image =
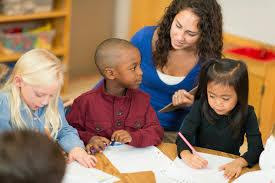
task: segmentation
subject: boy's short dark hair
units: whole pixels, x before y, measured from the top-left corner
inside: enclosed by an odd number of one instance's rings
[[[139,51],[132,43],[126,40],[117,38],[108,38],[99,44],[96,49],[94,57],[95,63],[100,73],[104,76],[103,71],[105,67],[111,67],[115,65],[119,62],[120,59],[119,58],[121,55],[121,50],[134,49],[135,49],[138,51]],[[122,52],[127,54],[127,50],[126,52]]]
[[[23,130],[21,131],[13,131],[0,133],[0,177],[1,183],[61,183],[65,172],[65,165],[66,167],[65,159],[58,145],[47,137],[48,136],[32,131]]]

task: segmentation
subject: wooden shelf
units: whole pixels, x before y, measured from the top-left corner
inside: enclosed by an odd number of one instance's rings
[[[43,19],[54,18],[61,17],[65,17],[68,13],[67,11],[63,10],[54,10],[50,12],[37,13],[22,15],[6,16],[8,15],[0,15],[0,23],[11,22],[26,21],[30,20]]]
[[[0,53],[0,63],[3,62],[14,62],[18,60],[22,54],[19,53],[9,54]],[[64,54],[64,49],[61,47],[55,47],[57,48],[53,48],[51,51],[56,55],[59,56],[63,56]]]
[[[72,0],[53,0],[53,10],[49,12],[44,12],[27,14],[23,15],[17,15],[11,16],[0,14],[0,26],[4,26],[11,23],[26,22],[34,22],[40,20],[45,20],[45,22],[50,23],[56,32],[56,34],[52,43],[54,48],[50,50],[55,54],[55,55],[62,58],[62,62],[65,68],[69,69],[69,48],[70,42],[71,20],[71,8]],[[17,53],[5,54],[0,46],[0,63],[11,62],[15,62],[19,59],[22,54],[21,53]],[[68,85],[69,76],[67,72],[65,72],[64,77],[64,81],[63,92],[66,93],[66,89]]]

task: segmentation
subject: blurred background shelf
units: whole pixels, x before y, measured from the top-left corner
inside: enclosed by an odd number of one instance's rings
[[[25,21],[40,19],[56,18],[60,17],[64,17],[68,15],[68,12],[64,10],[54,10],[50,12],[45,12],[37,13],[22,15],[0,15],[0,23],[10,22]]]
[[[3,62],[13,62],[19,59],[22,54],[20,53],[16,53],[10,54],[0,53],[0,63]],[[56,55],[62,57],[64,56],[64,48],[61,47],[57,47],[50,50],[50,51],[54,53]]]
[[[52,10],[45,12],[33,13],[18,15],[8,15],[0,14],[0,26],[8,26],[11,24],[17,24],[17,23],[21,24],[28,23],[43,22],[51,25],[52,29],[55,31],[55,35],[52,41],[52,45],[50,50],[61,59],[65,69],[65,71],[69,71],[69,55],[70,45],[71,23],[71,6],[72,0],[52,0]],[[0,52],[0,63],[7,63],[16,62],[20,57],[23,54],[19,52],[6,53],[3,48]],[[68,72],[65,72],[64,83],[62,95],[65,95],[67,91],[68,85],[69,76]]]

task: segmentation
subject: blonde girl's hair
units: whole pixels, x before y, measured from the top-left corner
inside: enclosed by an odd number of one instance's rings
[[[11,120],[12,125],[14,128],[23,129],[27,127],[25,122],[21,115],[20,110],[21,105],[23,104],[27,110],[27,111],[31,120],[33,118],[31,110],[22,101],[20,95],[20,89],[14,84],[14,80],[15,76],[20,76],[24,82],[32,86],[48,86],[54,83],[54,82],[58,82],[58,89],[56,95],[50,99],[49,103],[46,108],[45,115],[45,129],[49,132],[51,137],[56,138],[58,133],[58,131],[61,126],[61,118],[58,109],[58,99],[60,95],[61,88],[63,84],[63,70],[61,62],[54,54],[45,49],[34,49],[27,52],[20,57],[16,64],[9,79],[5,84],[2,91],[9,93],[10,100]]]

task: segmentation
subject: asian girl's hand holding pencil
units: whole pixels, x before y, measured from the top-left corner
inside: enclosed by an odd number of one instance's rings
[[[202,158],[193,147],[181,133],[179,132],[178,134],[181,138],[189,147],[192,150],[193,154],[188,150],[183,150],[180,154],[181,158],[184,160],[187,165],[193,168],[197,169],[206,168],[208,164],[208,161]]]

